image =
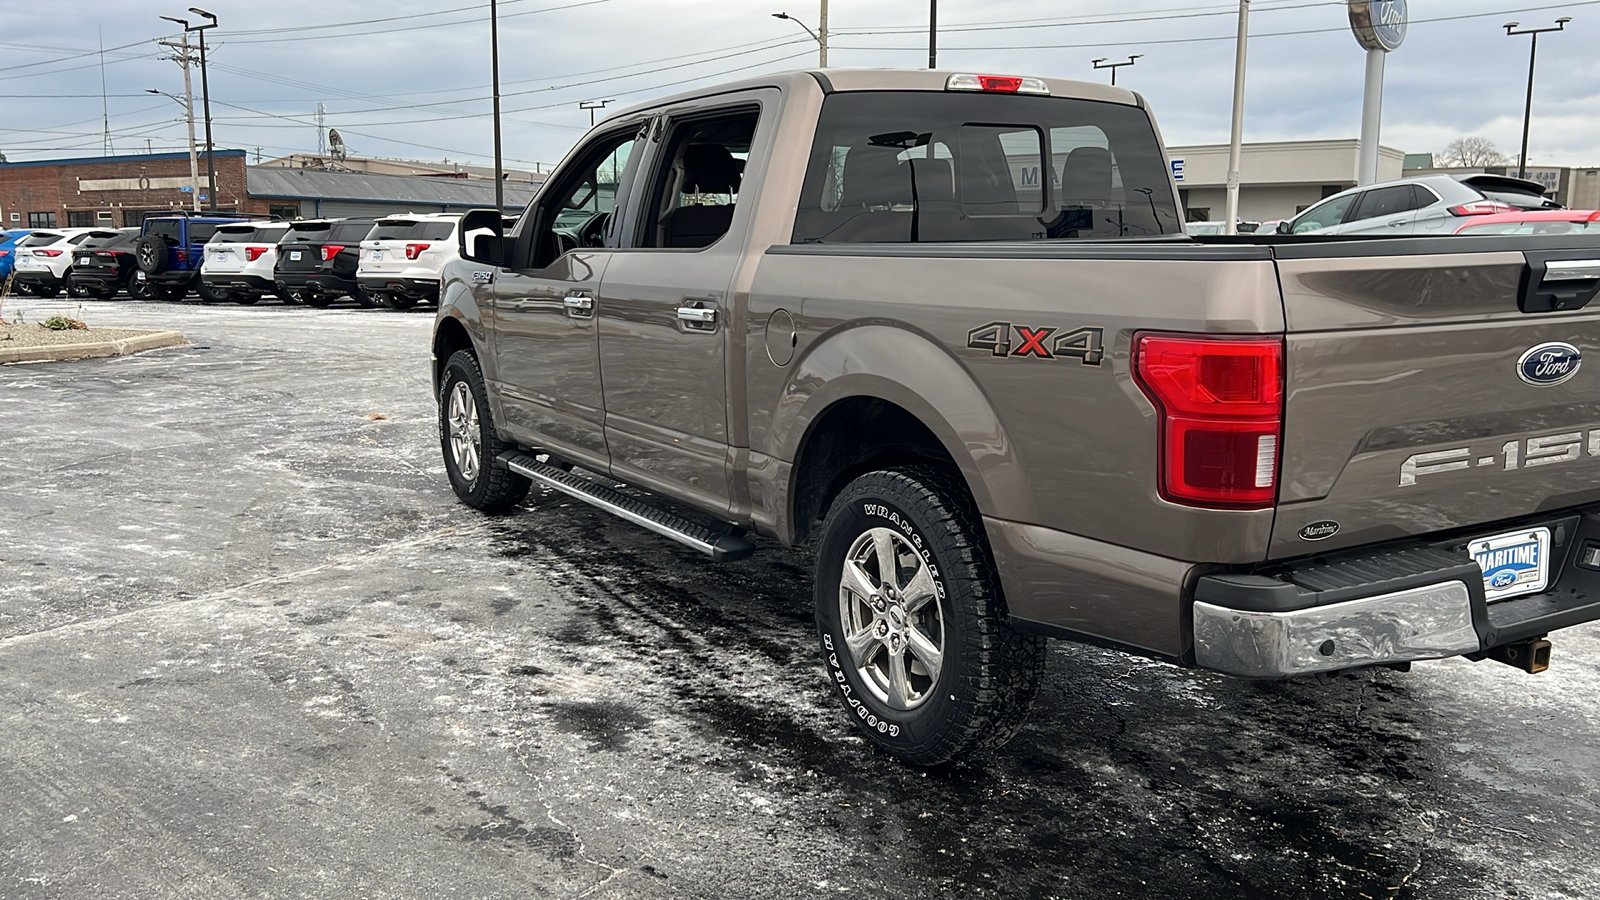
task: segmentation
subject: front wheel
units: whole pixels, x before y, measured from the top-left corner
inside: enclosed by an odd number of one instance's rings
[[[917,765],[937,765],[980,750],[1000,747],[1019,731],[1042,676],[1047,640],[1011,629],[979,517],[956,477],[940,469],[918,467],[863,474],[838,494],[826,518],[816,557],[815,592],[816,617],[826,670],[850,718],[869,740],[905,761]]]
[[[488,403],[486,387],[478,362],[470,351],[462,350],[452,355],[446,365],[438,396],[441,445],[449,479],[458,499],[470,506],[488,512],[505,511],[525,499],[531,485],[528,479],[512,471],[499,461],[500,453],[513,448],[496,435]]]
[[[130,298],[136,300],[152,300],[155,296],[152,284],[148,281],[135,278],[128,281],[126,288]]]

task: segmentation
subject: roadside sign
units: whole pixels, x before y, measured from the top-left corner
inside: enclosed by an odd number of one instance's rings
[[[1185,177],[1186,161],[1183,159],[1172,159],[1170,162],[1173,177],[1175,181],[1184,181]]]
[[[179,191],[183,193],[193,193],[195,189],[191,186],[183,186],[178,188]]]
[[[1349,0],[1349,15],[1351,26],[1359,43],[1365,49],[1392,52],[1403,44],[1408,28],[1408,10],[1406,0]]]

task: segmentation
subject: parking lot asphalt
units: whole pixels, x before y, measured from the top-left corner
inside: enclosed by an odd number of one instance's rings
[[[560,496],[535,494],[517,515],[489,519],[454,502],[440,462],[426,365],[430,314],[110,301],[81,305],[94,324],[181,329],[194,344],[124,359],[0,367],[0,898],[527,897],[1594,898],[1600,889],[1600,627],[1556,633],[1553,669],[1536,677],[1490,662],[1445,661],[1318,682],[1250,683],[1058,642],[1030,727],[992,758],[934,772],[904,768],[849,733],[813,650],[807,554],[764,543],[753,559],[722,566]],[[80,309],[76,302],[29,301],[29,317]]]

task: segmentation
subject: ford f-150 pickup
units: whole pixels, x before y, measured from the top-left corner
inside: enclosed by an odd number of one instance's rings
[[[1549,664],[1549,632],[1600,618],[1600,371],[1581,362],[1600,345],[1600,237],[1189,238],[1168,160],[1144,99],[1129,90],[1059,80],[942,72],[828,70],[764,76],[649,103],[609,117],[575,147],[508,232],[497,210],[470,212],[460,229],[462,258],[446,267],[433,345],[442,450],[455,494],[483,511],[513,508],[534,485],[565,492],[721,560],[752,553],[751,534],[815,549],[815,611],[821,660],[844,711],[870,741],[914,764],[934,764],[1001,745],[1017,730],[1041,680],[1046,636],[1080,640],[1238,676],[1275,679],[1466,655],[1538,671]]]

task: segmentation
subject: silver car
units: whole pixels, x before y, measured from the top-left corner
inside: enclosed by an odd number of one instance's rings
[[[1409,235],[1454,234],[1468,217],[1530,209],[1560,208],[1554,201],[1544,195],[1544,187],[1535,181],[1490,174],[1430,175],[1350,189],[1330,197],[1278,226],[1277,233],[1331,235]]]

